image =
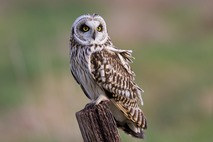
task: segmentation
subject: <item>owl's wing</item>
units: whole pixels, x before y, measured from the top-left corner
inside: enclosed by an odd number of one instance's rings
[[[76,81],[80,86],[86,96],[90,99],[91,99],[89,95],[82,85],[81,84],[77,77],[75,75],[71,69],[71,73],[72,75]]]
[[[131,69],[129,65],[129,62],[131,62],[131,55],[130,51],[126,50],[119,50],[113,49],[116,51],[106,50],[108,49],[103,49],[103,50],[96,52],[92,54],[90,59],[91,65],[90,64],[91,69],[91,73],[98,84],[106,91],[108,96],[111,100],[116,106],[118,108],[122,111],[127,118],[133,122],[139,127],[145,129],[146,127],[146,121],[142,111],[139,107],[139,103],[143,104],[142,103],[142,100],[141,95],[142,89],[135,83],[134,82],[134,73]]]

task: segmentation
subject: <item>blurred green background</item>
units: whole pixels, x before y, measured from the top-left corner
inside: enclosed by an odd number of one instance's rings
[[[184,1],[166,0],[104,0],[59,0],[0,0],[0,114],[0,142],[76,142],[83,141],[78,126],[75,116],[75,112],[81,110],[89,100],[85,96],[70,74],[69,67],[69,43],[70,29],[73,22],[78,16],[87,13],[97,13],[104,17],[107,23],[109,35],[114,43],[118,48],[133,50],[133,55],[136,59],[132,65],[132,67],[136,74],[136,82],[146,91],[143,95],[144,103],[143,109],[148,119],[148,128],[145,132],[145,142],[209,142],[213,140],[213,53],[213,1],[205,0],[201,1],[197,0],[188,0]],[[134,142],[142,141],[131,137],[120,131],[121,137],[123,142],[133,141]]]

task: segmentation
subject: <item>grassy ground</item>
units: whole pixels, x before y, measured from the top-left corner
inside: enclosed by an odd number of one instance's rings
[[[151,142],[157,141],[180,142],[178,141],[187,142],[191,141],[196,142],[208,142],[213,140],[212,132],[213,128],[212,120],[213,116],[213,67],[212,63],[213,59],[213,19],[211,8],[208,8],[209,3],[194,3],[190,1],[190,4],[184,3],[164,3],[160,5],[157,1],[153,3],[115,2],[110,2],[65,1],[12,1],[0,1],[0,58],[0,141],[9,142],[35,142],[42,141],[51,142],[82,141],[81,135],[75,117],[75,112],[83,108],[88,101],[80,89],[71,76],[69,70],[69,39],[70,27],[74,19],[78,16],[84,13],[99,13],[105,16],[109,24],[108,29],[113,40],[119,48],[128,49],[132,49],[136,59],[132,65],[136,75],[136,82],[146,91],[143,95],[144,103],[143,109],[148,119],[148,129],[146,132],[146,137],[144,141]],[[136,139],[132,138],[120,131],[121,135],[123,141],[141,141]],[[136,20],[128,25],[128,18]],[[150,6],[147,10],[145,7],[146,4]],[[124,26],[126,30],[119,31]],[[131,16],[122,18],[126,14]],[[137,39],[133,37],[137,35]],[[133,16],[138,16],[142,19]]]

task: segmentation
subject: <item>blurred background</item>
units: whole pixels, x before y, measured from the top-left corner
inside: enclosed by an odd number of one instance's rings
[[[109,34],[114,44],[119,48],[133,50],[133,55],[136,59],[132,65],[132,67],[136,74],[136,82],[146,91],[143,95],[144,103],[143,109],[148,120],[148,128],[145,132],[146,136],[144,142],[209,142],[213,140],[213,62],[213,1],[207,0],[187,0],[183,1],[169,0],[89,0],[17,0],[0,0],[0,142],[78,142],[83,141],[76,119],[75,113],[83,108],[89,101],[74,80],[70,73],[69,66],[69,39],[71,26],[75,19],[79,16],[86,13],[97,13],[104,17],[107,23]],[[123,142],[137,142],[142,141],[131,137],[120,131],[120,134]]]

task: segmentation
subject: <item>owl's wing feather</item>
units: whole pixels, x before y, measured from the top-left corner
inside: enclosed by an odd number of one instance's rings
[[[136,124],[136,126],[146,129],[146,121],[142,111],[139,107],[139,103],[143,104],[142,103],[142,101],[141,94],[142,90],[134,81],[134,73],[131,69],[128,63],[132,61],[131,58],[132,57],[130,51],[126,50],[119,50],[113,49],[117,51],[116,52],[108,49],[103,49],[103,50],[95,52],[92,54],[90,59],[91,65],[91,73],[93,77],[100,86],[104,88],[107,93],[108,96],[117,107],[123,112],[126,117]]]
[[[74,78],[78,84],[80,84],[77,77],[75,75],[71,69],[71,73]]]
[[[71,69],[71,72],[73,76],[76,81],[80,86],[86,96],[90,99],[91,99],[89,95],[80,82]]]

